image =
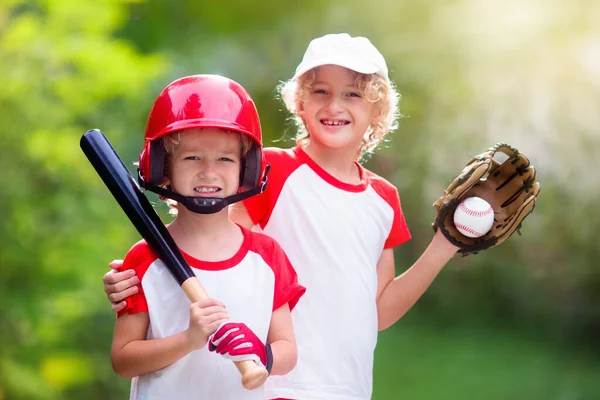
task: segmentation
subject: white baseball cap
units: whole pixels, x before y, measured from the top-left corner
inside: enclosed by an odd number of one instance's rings
[[[384,57],[370,41],[364,37],[352,37],[346,33],[328,34],[312,40],[309,44],[302,61],[298,66],[292,80],[295,80],[308,71],[316,67],[327,65],[337,65],[360,73],[367,74],[375,73],[389,80],[388,73],[388,69]]]

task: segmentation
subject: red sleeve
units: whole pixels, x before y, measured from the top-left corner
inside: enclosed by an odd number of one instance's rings
[[[145,241],[140,241],[131,248],[125,257],[121,271],[131,269],[135,270],[136,274],[142,283],[142,281],[145,273],[149,267],[157,258],[155,254],[146,243]],[[139,291],[125,299],[127,304],[125,308],[117,313],[117,318],[127,313],[129,314],[133,314],[141,312],[148,312],[148,307],[142,285],[141,283],[136,285]]]
[[[384,245],[384,248],[393,248],[411,239],[411,236],[401,207],[400,198],[396,187],[384,179],[374,174],[371,177],[371,183],[375,191],[392,207],[394,214],[392,227]]]
[[[273,269],[275,273],[275,284],[273,310],[274,311],[287,303],[291,311],[305,292],[306,288],[298,283],[298,278],[295,270],[291,264],[288,258],[277,242],[273,241],[274,245],[273,254],[274,261],[273,265]]]
[[[404,243],[412,238],[409,230],[403,213],[401,207],[400,199],[396,189],[395,191],[395,195],[390,203],[390,204],[394,210],[394,219],[391,231],[384,245],[384,248],[392,248]]]
[[[270,266],[275,276],[275,282],[273,304],[273,312],[287,303],[291,311],[294,308],[300,298],[305,293],[306,288],[298,283],[298,278],[296,272],[284,251],[276,241],[263,233],[251,232],[253,236],[253,247],[257,253],[261,255],[266,264]]]
[[[255,225],[257,224],[264,228],[267,224],[287,178],[301,164],[291,149],[265,148],[264,151],[265,162],[270,165],[270,171],[268,177],[268,182],[265,191],[259,195],[253,196],[243,201],[243,203],[251,219]]]

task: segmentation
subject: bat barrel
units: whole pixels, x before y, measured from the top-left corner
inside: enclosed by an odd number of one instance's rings
[[[80,147],[96,171],[134,226],[150,246],[166,264],[171,266],[171,271],[180,285],[188,279],[195,276],[171,236],[151,205],[102,131],[94,129],[85,133],[80,140]]]

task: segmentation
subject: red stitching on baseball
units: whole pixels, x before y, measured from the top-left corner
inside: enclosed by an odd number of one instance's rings
[[[493,210],[491,206],[487,209],[483,211],[479,211],[473,210],[469,208],[466,206],[464,201],[459,204],[460,209],[467,214],[471,216],[477,217],[481,217],[486,215],[490,213],[491,211],[493,214]]]
[[[467,232],[477,236],[480,237],[485,235],[475,230],[470,227],[460,224],[455,224],[456,228],[461,229]]]

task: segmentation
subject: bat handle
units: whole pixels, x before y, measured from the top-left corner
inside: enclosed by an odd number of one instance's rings
[[[251,360],[246,360],[244,361],[240,361],[234,362],[237,368],[240,372],[242,376],[242,384],[246,390],[253,390],[258,388],[263,385],[268,377],[268,373],[265,367],[262,366]]]
[[[245,361],[238,361],[234,362],[237,368],[240,372],[242,376],[242,385],[248,390],[253,390],[258,388],[264,384],[268,376],[268,372],[264,366],[259,365],[250,359]],[[190,301],[195,302],[209,297],[206,291],[197,278],[193,277],[184,281],[181,286]]]
[[[181,287],[186,295],[190,301],[194,303],[201,300],[209,297],[207,293],[204,288],[196,277],[192,277],[185,280],[181,285]]]

